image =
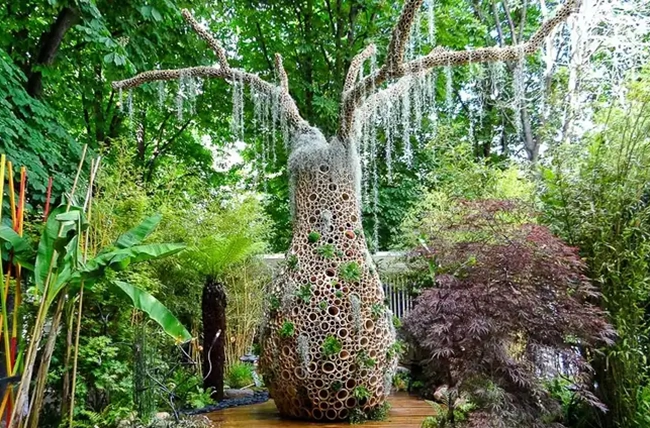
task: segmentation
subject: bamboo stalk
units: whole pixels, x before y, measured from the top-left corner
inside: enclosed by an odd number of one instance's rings
[[[32,341],[27,350],[27,355],[25,358],[25,366],[16,397],[16,401],[12,413],[11,419],[8,423],[8,428],[15,428],[17,423],[19,428],[24,420],[23,415],[18,414],[26,403],[26,399],[29,395],[29,386],[32,378],[34,365],[38,348],[42,337],[42,332],[49,307],[49,300],[47,296],[52,279],[53,267],[57,253],[54,251],[50,260],[48,273],[45,281],[42,300],[38,310],[32,333]],[[78,166],[77,171],[66,207],[66,211],[69,211],[76,189],[87,151],[87,145],[84,145],[81,158]],[[59,235],[62,230],[62,225],[59,229]],[[19,419],[18,423],[15,421]]]
[[[77,319],[75,341],[75,348],[73,361],[72,384],[69,411],[69,427],[72,428],[74,416],[77,368],[78,362],[78,356],[80,333],[83,306],[84,284],[82,280],[80,289],[79,300],[79,305]],[[84,209],[87,209],[87,219],[90,223],[92,216],[92,210],[93,188],[94,182],[100,163],[101,158],[99,156],[94,164],[91,164],[91,173],[87,195],[84,205]],[[83,256],[84,264],[87,260],[89,241],[89,230],[85,234],[85,244]]]

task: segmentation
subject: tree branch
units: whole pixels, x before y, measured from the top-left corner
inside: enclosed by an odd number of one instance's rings
[[[423,0],[408,0],[400,16],[398,23],[393,32],[393,37],[389,45],[386,62],[378,71],[371,75],[367,76],[343,94],[341,122],[338,134],[344,140],[349,137],[354,119],[355,109],[365,100],[361,98],[365,94],[370,95],[371,88],[377,88],[386,81],[395,80],[407,75],[413,75],[425,72],[435,67],[464,65],[471,63],[479,63],[517,60],[523,55],[529,55],[535,52],[554,28],[579,8],[581,0],[568,0],[563,6],[559,8],[554,17],[546,20],[527,42],[509,46],[481,48],[473,50],[457,51],[449,51],[438,47],[425,56],[403,64],[404,51],[410,32],[410,28],[414,18]]]
[[[156,70],[146,71],[128,79],[112,82],[112,89],[131,89],[146,83],[157,81],[176,80],[182,77],[205,78],[218,78],[232,82],[239,81],[249,85],[259,92],[270,97],[279,91],[280,107],[285,111],[288,124],[295,129],[309,128],[309,124],[301,117],[295,101],[288,93],[288,82],[286,76],[286,72],[282,66],[282,60],[279,56],[279,77],[282,83],[281,88],[265,81],[255,74],[238,69],[229,67],[224,51],[216,40],[203,29],[187,10],[183,10],[183,15],[197,33],[208,42],[217,53],[220,63],[220,67],[204,66],[191,67],[180,69]],[[278,60],[276,56],[276,66]]]

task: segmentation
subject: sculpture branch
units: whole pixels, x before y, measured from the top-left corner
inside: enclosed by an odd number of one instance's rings
[[[343,93],[343,101],[340,126],[338,134],[344,140],[350,136],[356,108],[364,102],[363,94],[370,96],[371,88],[377,88],[385,82],[395,80],[407,75],[413,75],[425,72],[436,67],[476,63],[519,60],[522,55],[529,55],[535,52],[542,44],[547,36],[552,33],[553,29],[563,22],[573,13],[579,9],[581,0],[569,0],[561,7],[557,11],[554,17],[545,21],[527,42],[512,46],[482,48],[473,50],[459,51],[451,51],[438,47],[425,56],[403,64],[404,50],[410,31],[410,27],[422,1],[416,0],[409,0],[405,5],[388,48],[387,58],[384,65],[375,73],[366,77],[361,81]]]
[[[279,92],[280,107],[286,112],[287,122],[293,129],[305,128],[309,127],[309,123],[301,117],[295,101],[288,92],[288,82],[286,72],[282,66],[282,58],[276,54],[276,67],[279,67],[279,75],[281,83],[281,88],[264,80],[255,74],[231,67],[228,62],[225,51],[219,43],[204,29],[188,11],[184,9],[182,13],[184,17],[192,27],[215,51],[219,59],[220,66],[201,66],[176,69],[146,71],[128,79],[112,82],[112,88],[121,90],[134,88],[146,83],[157,81],[177,80],[182,77],[203,78],[219,78],[231,82],[240,81],[251,86],[257,91],[268,96],[273,96]]]
[[[184,18],[188,23],[200,37],[204,39],[208,44],[216,53],[221,67],[225,68],[229,68],[229,64],[227,58],[225,49],[221,45],[205,28],[203,28],[187,9],[183,9],[181,13]]]
[[[280,82],[280,86],[284,92],[288,93],[289,89],[288,80],[288,76],[285,69],[284,69],[282,56],[278,52],[275,55],[275,70],[278,78]]]
[[[354,85],[359,75],[359,71],[363,66],[364,62],[369,58],[376,53],[376,47],[374,44],[370,44],[360,53],[355,56],[351,62],[348,71],[345,82],[343,91],[345,92],[351,89]]]

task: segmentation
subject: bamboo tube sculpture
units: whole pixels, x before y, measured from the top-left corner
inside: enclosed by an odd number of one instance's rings
[[[121,91],[154,81],[179,79],[184,77],[224,79],[233,84],[249,85],[256,94],[274,98],[289,132],[289,164],[294,208],[293,239],[287,255],[287,266],[273,285],[266,325],[263,330],[261,366],[265,381],[281,414],[286,417],[322,420],[346,420],[352,411],[369,411],[383,404],[389,392],[398,358],[393,348],[395,336],[390,312],[384,307],[384,294],[368,250],[362,230],[360,207],[360,163],[355,135],[355,121],[361,120],[387,90],[399,97],[399,87],[408,88],[407,80],[437,67],[482,62],[515,61],[536,51],[553,29],[579,7],[579,0],[568,0],[527,42],[514,46],[492,47],[463,51],[450,51],[438,48],[417,59],[405,63],[405,50],[412,25],[423,0],[407,0],[392,34],[384,62],[374,73],[359,79],[359,71],[377,49],[371,44],[352,60],[342,95],[339,131],[328,141],[319,130],[309,125],[300,115],[295,102],[289,93],[288,79],[280,55],[274,56],[279,85],[268,83],[255,74],[230,67],[225,50],[185,9],[182,16],[216,53],[219,62],[216,66],[148,71],[126,80],[114,82],[113,87]]]

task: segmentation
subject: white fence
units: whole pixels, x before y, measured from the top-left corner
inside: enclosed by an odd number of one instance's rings
[[[407,280],[399,274],[404,271],[406,267],[401,261],[402,253],[392,252],[379,252],[372,256],[378,269],[389,309],[400,319],[407,315],[414,305],[413,297],[407,291]],[[263,257],[268,266],[273,269],[284,260],[284,255],[280,254],[270,254]]]

